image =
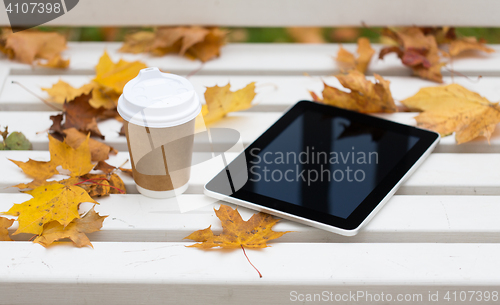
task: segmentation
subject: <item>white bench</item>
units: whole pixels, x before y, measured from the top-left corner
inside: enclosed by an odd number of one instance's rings
[[[440,302],[448,290],[451,301],[464,290],[470,298],[470,291],[500,291],[499,260],[500,246],[500,130],[498,127],[489,144],[483,138],[458,146],[452,137],[444,138],[435,151],[364,230],[354,237],[344,237],[288,221],[281,221],[274,230],[294,230],[261,250],[247,250],[247,254],[263,275],[260,279],[240,251],[215,250],[205,251],[184,247],[192,243],[182,239],[192,232],[210,226],[220,232],[220,223],[213,211],[213,206],[202,193],[202,187],[220,168],[206,166],[193,174],[186,197],[198,209],[183,213],[175,200],[155,201],[137,194],[131,179],[123,176],[129,195],[113,195],[99,200],[96,210],[108,216],[101,231],[89,235],[95,249],[60,245],[46,249],[29,241],[0,242],[0,304],[158,304],[162,303],[241,304],[275,304],[288,303],[303,294],[321,294],[325,291],[342,296],[361,291],[376,298],[390,293],[394,300],[400,294],[422,304],[429,302],[429,295],[439,291]],[[263,0],[107,1],[85,0],[69,13],[53,21],[50,25],[146,25],[189,24],[255,26],[310,25],[359,25],[363,21],[370,25],[435,25],[498,26],[500,3],[494,0],[418,1],[378,0],[335,1]],[[323,79],[330,85],[339,85],[333,77],[327,77],[338,70],[332,58],[337,52],[338,44],[312,45],[275,44],[231,44],[223,47],[221,57],[208,62],[190,79],[202,98],[205,86],[232,84],[232,89],[238,89],[252,81],[257,81],[257,105],[248,111],[231,114],[213,127],[230,127],[240,131],[245,145],[254,140],[291,105],[301,99],[309,99],[308,90],[321,92]],[[14,131],[23,131],[33,143],[34,151],[0,151],[0,212],[30,197],[8,186],[31,180],[6,158],[21,160],[47,160],[49,156],[46,130],[50,125],[51,109],[11,81],[17,81],[39,94],[44,95],[40,88],[50,86],[60,78],[76,86],[86,83],[94,73],[93,68],[105,48],[113,59],[142,60],[147,64],[184,76],[201,67],[200,63],[176,56],[154,57],[117,53],[120,43],[70,43],[64,56],[72,58],[69,70],[63,71],[35,68],[0,58],[0,124]],[[484,76],[477,84],[456,76],[454,81],[494,101],[500,100],[500,46],[491,46],[498,51],[485,58],[477,57],[455,60],[453,69],[468,76]],[[378,73],[390,80],[394,99],[400,100],[413,95],[419,88],[436,84],[413,77],[395,56],[390,55],[383,61],[373,60],[367,74]],[[124,139],[118,136],[119,122],[109,121],[99,125],[108,143],[121,151],[108,162],[118,166],[129,157]],[[399,113],[380,116],[413,125],[415,113]],[[5,12],[0,12],[0,25],[8,25]],[[254,212],[239,207],[244,219]],[[359,298],[358,304],[373,304],[364,298]],[[355,50],[355,45],[344,45],[348,50]],[[452,80],[445,71],[446,84]]]

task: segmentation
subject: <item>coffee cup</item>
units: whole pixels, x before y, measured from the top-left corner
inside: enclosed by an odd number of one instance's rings
[[[156,198],[167,198],[179,195],[187,190],[190,174],[195,128],[195,120],[201,111],[201,104],[192,84],[185,78],[173,74],[160,72],[158,68],[141,69],[137,76],[126,84],[118,102],[117,111],[124,120],[124,127],[134,178],[138,191],[145,196]]]

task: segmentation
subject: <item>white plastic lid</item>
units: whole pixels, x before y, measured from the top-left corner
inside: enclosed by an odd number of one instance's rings
[[[157,67],[152,67],[140,70],[138,76],[128,82],[125,86],[123,92],[118,101],[117,111],[124,120],[137,125],[154,128],[159,128],[170,127],[180,125],[192,120],[201,112],[201,104],[192,84],[186,79],[180,76],[168,73],[161,73]]]

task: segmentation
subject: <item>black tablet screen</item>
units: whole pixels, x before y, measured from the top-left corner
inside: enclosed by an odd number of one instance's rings
[[[306,110],[284,129],[265,147],[255,147],[247,151],[248,173],[248,180],[242,189],[244,190],[346,219],[347,218],[418,141],[418,137],[364,124],[362,121],[347,117]]]

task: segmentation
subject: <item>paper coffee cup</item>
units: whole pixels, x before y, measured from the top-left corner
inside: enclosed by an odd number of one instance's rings
[[[117,111],[124,120],[124,126],[135,181],[138,191],[146,196],[156,198],[167,198],[181,194],[187,189],[190,174],[195,126],[195,119],[201,111],[201,105],[198,97],[191,83],[184,78],[173,74],[163,73],[156,68],[148,68],[140,71],[139,75],[126,84],[118,102]]]

